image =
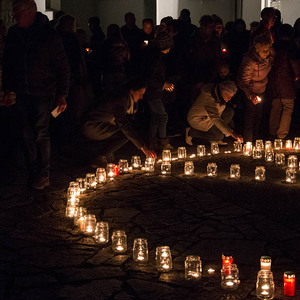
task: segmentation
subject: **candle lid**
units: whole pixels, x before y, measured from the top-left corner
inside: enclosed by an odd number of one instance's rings
[[[284,273],[284,277],[287,278],[295,278],[295,273],[291,271],[287,271],[285,272]]]
[[[271,257],[269,256],[261,256],[261,261],[266,262],[271,262]]]

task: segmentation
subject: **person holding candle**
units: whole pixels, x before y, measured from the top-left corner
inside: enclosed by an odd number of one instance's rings
[[[101,154],[93,161],[92,166],[95,167],[105,167],[108,161],[112,162],[114,159],[114,152],[120,148],[130,140],[130,141],[148,157],[156,157],[156,153],[146,147],[143,140],[131,124],[130,118],[137,110],[137,102],[142,99],[146,89],[145,83],[139,80],[133,80],[122,90],[117,91],[107,96],[106,100],[98,105],[96,109],[88,113],[85,118],[82,129],[83,134],[89,139],[100,141],[107,140],[108,142],[107,146],[103,149]]]
[[[233,110],[229,110],[230,114],[223,113],[227,102],[230,101],[233,96],[237,91],[237,87],[233,81],[224,81],[217,84],[211,83],[204,85],[201,93],[197,98],[188,113],[187,119],[191,127],[188,127],[186,131],[186,143],[192,146],[192,138],[195,137],[207,140],[211,142],[216,141],[221,145],[227,144],[221,141],[225,137],[231,136],[235,139],[242,142],[243,138],[232,130],[228,125],[233,116]]]

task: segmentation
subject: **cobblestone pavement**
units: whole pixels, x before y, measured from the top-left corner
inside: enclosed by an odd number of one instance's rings
[[[114,229],[125,229],[128,237],[128,251],[120,256],[112,252],[111,242],[103,246],[96,244],[92,237],[83,236],[74,225],[72,220],[65,217],[66,193],[69,182],[93,170],[84,164],[65,161],[55,165],[51,179],[51,187],[41,192],[27,190],[21,175],[16,179],[13,185],[1,187],[1,208],[0,295],[1,299],[145,299],[255,299],[255,284],[261,255],[271,255],[276,288],[276,299],[289,299],[283,295],[283,272],[289,270],[296,272],[296,276],[300,277],[300,236],[299,205],[300,183],[291,186],[284,183],[285,172],[274,165],[232,153],[193,159],[196,173],[193,177],[182,176],[183,162],[177,161],[172,164],[172,176],[161,176],[158,167],[154,174],[139,172],[119,176],[114,180],[81,197],[80,204],[84,206],[100,220],[109,221],[110,233]],[[229,295],[220,286],[221,253],[230,253],[240,269],[240,287]],[[195,283],[184,279],[184,257],[192,254],[201,256],[203,267],[203,277]],[[170,246],[173,258],[173,270],[168,273],[159,273],[155,266],[155,247],[163,245]],[[132,258],[132,243],[136,237],[147,237],[149,246],[149,262],[145,264],[135,263]],[[265,165],[267,170],[267,182],[259,183],[253,181],[255,165]],[[240,163],[242,178],[238,181],[228,180],[229,168],[232,163]],[[211,161],[218,163],[219,173],[217,178],[210,179],[205,176],[206,165]],[[296,296],[292,299],[300,299],[300,285],[296,283]],[[215,275],[209,276],[207,270],[210,266],[216,269]]]

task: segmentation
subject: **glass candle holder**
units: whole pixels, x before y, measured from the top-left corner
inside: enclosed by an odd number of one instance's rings
[[[87,213],[87,209],[83,207],[77,207],[75,208],[74,219],[74,224],[75,226],[79,226],[80,231],[83,231],[84,229],[84,217]]]
[[[240,177],[240,165],[238,164],[232,164],[230,167],[230,178],[233,179],[239,179]]]
[[[294,150],[300,150],[300,137],[295,137],[294,139],[293,146]]]
[[[238,287],[240,283],[239,276],[239,271],[236,264],[224,264],[221,270],[221,286],[223,289],[230,290],[236,290]]]
[[[79,183],[76,181],[72,181],[69,183],[69,187],[79,188]]]
[[[285,149],[287,150],[291,150],[293,147],[292,140],[286,140],[285,145]]]
[[[134,238],[133,251],[133,260],[137,262],[141,262],[144,263],[148,261],[148,246],[147,239],[143,238],[136,238],[135,240]]]
[[[273,278],[273,275],[271,271],[263,270],[262,270],[258,272],[256,286],[256,295],[258,299],[273,299],[275,294],[275,286]]]
[[[260,261],[260,266],[261,270],[270,271],[271,271],[271,257],[267,256],[261,256]]]
[[[93,214],[88,214],[84,216],[84,232],[85,234],[92,235],[94,232],[96,227],[97,219],[96,221],[96,216]]]
[[[77,199],[80,193],[80,189],[75,187],[69,187],[67,191],[67,200],[70,201],[68,200],[73,201],[71,200],[75,201],[76,197]]]
[[[190,175],[194,175],[194,165],[193,161],[186,161],[184,167],[184,174],[189,176]]]
[[[108,163],[106,167],[106,175],[109,180],[113,180],[115,177],[115,165],[112,163]]]
[[[97,181],[96,183],[96,178],[94,173],[87,173],[86,175],[86,179],[87,189],[93,189],[96,187]]]
[[[104,183],[106,180],[106,170],[103,168],[97,168],[96,171],[96,180],[98,184]]]
[[[219,146],[217,142],[211,142],[211,154],[214,155],[218,154],[220,153],[219,148]]]
[[[275,139],[274,142],[274,149],[277,150],[281,150],[283,146],[283,140],[281,139]]]
[[[166,162],[162,162],[161,165],[161,174],[164,175],[171,174],[171,162],[165,161]]]
[[[284,166],[285,164],[285,154],[283,153],[276,153],[275,156],[275,164],[278,166]]]
[[[197,148],[197,156],[201,157],[206,155],[206,150],[205,145],[198,145]]]
[[[189,255],[191,256],[187,256],[185,260],[185,279],[190,280],[197,280],[201,278],[202,272],[202,263],[199,256]]]
[[[298,164],[298,159],[296,155],[290,155],[288,156],[287,167],[290,168],[297,168]]]
[[[100,221],[102,222],[97,222],[96,225],[94,236],[95,240],[100,244],[106,244],[109,240],[109,226],[108,222],[106,222]]]
[[[261,159],[263,154],[263,148],[255,146],[256,147],[253,147],[252,155],[253,159]]]
[[[163,150],[162,153],[162,161],[165,162],[171,162],[171,151],[169,150]]]
[[[274,153],[271,149],[271,151],[265,151],[265,161],[268,162],[273,162],[274,160]]]
[[[75,215],[76,206],[73,206],[67,205],[66,210],[66,217],[73,218]]]
[[[140,156],[132,156],[131,161],[131,165],[132,169],[139,170],[137,169],[141,169],[142,165],[141,163],[141,159]]]
[[[295,273],[290,271],[286,271],[285,273],[284,271],[284,295],[287,296],[294,296],[295,294]]]
[[[233,145],[234,147],[234,152],[242,152],[243,147],[242,143],[238,141],[234,141]]]
[[[266,152],[269,151],[273,150],[272,141],[266,141],[265,144],[265,150]]]
[[[264,149],[264,145],[263,140],[259,139],[260,140],[256,140],[255,145],[256,148]]]
[[[253,145],[252,147],[252,142],[246,142],[246,144],[244,144],[243,149],[243,155],[247,156],[251,156],[252,155]]]
[[[218,176],[217,175],[217,164],[215,163],[208,163],[207,168],[207,176],[212,177]]]
[[[163,272],[167,272],[171,270],[172,268],[172,257],[171,252],[169,246],[161,246],[156,248],[156,264],[158,271]]]
[[[294,168],[287,168],[286,173],[286,183],[296,183],[297,181],[297,170]]]
[[[186,147],[178,147],[178,159],[185,159],[186,157]]]
[[[122,253],[127,251],[127,236],[124,230],[114,230],[112,236],[112,250],[117,253]]]
[[[145,161],[145,171],[148,172],[154,172],[155,170],[155,158],[147,157]]]
[[[77,178],[76,180],[78,183],[80,191],[80,193],[84,193],[86,191],[86,187],[87,187],[85,178]]]
[[[127,173],[129,172],[129,168],[128,161],[125,159],[120,159],[119,162],[119,173],[122,174]]]
[[[227,256],[223,254],[222,255],[222,268],[224,265],[231,264],[233,263],[233,257],[231,256]]]
[[[264,166],[257,166],[255,170],[255,180],[258,181],[265,181],[266,177],[266,173],[265,168]]]

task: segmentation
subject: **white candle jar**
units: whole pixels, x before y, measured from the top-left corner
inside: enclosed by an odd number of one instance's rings
[[[298,159],[296,155],[290,155],[288,156],[288,160],[287,164],[288,168],[297,168],[298,164]]]
[[[297,172],[295,168],[288,168],[286,171],[286,182],[289,183],[296,183],[297,181]]]
[[[292,141],[290,140],[286,140],[285,146],[286,150],[291,150],[293,147]]]
[[[141,159],[140,156],[132,156],[131,161],[131,165],[132,169],[139,170],[137,169],[141,169],[142,165],[141,163]]]
[[[95,231],[94,236],[95,240],[100,244],[104,244],[108,243],[109,239],[109,226],[108,222],[106,222],[100,221],[102,222],[97,222]]]
[[[220,153],[219,148],[219,146],[217,142],[211,142],[211,154],[214,155],[218,154]]]
[[[261,159],[263,154],[263,148],[258,147],[254,146],[256,147],[253,147],[252,155],[253,159]]]
[[[264,166],[257,166],[255,170],[255,180],[258,181],[265,181],[266,177],[266,173],[265,168]]]
[[[238,164],[232,164],[230,167],[230,178],[233,179],[239,179],[240,177],[240,165]]]
[[[108,163],[106,167],[106,175],[108,179],[113,180],[115,177],[115,165],[112,163]]]
[[[162,161],[165,162],[171,162],[171,151],[169,150],[163,150],[162,153]]]
[[[234,147],[234,152],[242,152],[243,147],[241,142],[237,141],[234,141],[233,145]]]
[[[270,271],[264,270],[262,270],[258,272],[256,286],[256,295],[258,299],[273,299],[275,295],[275,286],[273,278],[273,273]]]
[[[114,230],[112,236],[112,250],[117,253],[122,253],[127,251],[127,236],[124,230]]]
[[[270,141],[266,141],[265,144],[265,150],[266,152],[269,151],[273,150],[272,142]]]
[[[97,219],[96,221],[96,216],[92,214],[88,214],[84,216],[84,233],[88,235],[93,235],[96,227]]]
[[[240,283],[239,276],[239,271],[236,264],[224,264],[221,270],[221,286],[223,289],[230,290],[236,290],[238,287]]]
[[[87,209],[83,207],[77,207],[75,208],[74,219],[74,224],[75,226],[79,226],[79,228],[82,232],[84,229],[84,217],[87,213]]]
[[[72,181],[69,183],[69,187],[79,188],[79,183],[76,181]]]
[[[80,191],[80,193],[84,193],[86,191],[86,187],[87,187],[85,178],[77,178],[76,180],[78,183]]]
[[[275,139],[274,142],[274,149],[277,150],[281,150],[283,146],[283,140],[281,139]]]
[[[217,175],[217,164],[215,163],[208,163],[207,168],[207,176],[212,177],[218,176]]]
[[[106,170],[103,168],[97,168],[96,173],[96,180],[98,184],[100,184],[106,181]]]
[[[93,189],[95,188],[97,184],[95,174],[91,173],[87,173],[86,175],[86,179],[87,189]]]
[[[67,205],[66,210],[66,216],[70,218],[73,218],[75,215],[76,206]]]
[[[193,161],[187,161],[186,163],[185,161],[184,170],[184,174],[188,176],[190,175],[194,175],[194,165]]]
[[[294,150],[300,150],[300,137],[295,137],[294,139],[293,146]]]
[[[256,148],[259,148],[263,150],[264,149],[264,145],[263,140],[259,139],[261,140],[256,140],[255,145]]]
[[[244,144],[243,149],[243,155],[248,156],[252,156],[252,151],[253,149],[252,142],[246,142],[246,144]]]
[[[125,174],[129,172],[129,168],[128,161],[125,159],[120,159],[119,162],[119,173],[121,174]]]
[[[145,171],[148,172],[154,172],[155,170],[155,158],[147,157],[145,161]]]
[[[67,191],[67,200],[75,201],[76,197],[77,199],[80,193],[80,189],[75,187],[69,187]]]
[[[185,260],[185,279],[190,280],[197,280],[201,279],[202,273],[202,263],[200,257],[201,256],[199,256],[189,255],[191,256],[187,256]]]
[[[144,263],[148,261],[148,246],[147,239],[143,238],[136,238],[135,240],[134,238],[133,251],[133,260],[137,262]]]
[[[178,147],[178,159],[185,159],[186,157],[186,147]]]
[[[165,161],[167,162],[162,162],[161,165],[161,174],[164,175],[171,174],[171,162]]]
[[[274,160],[274,153],[271,149],[271,151],[266,151],[265,154],[265,161],[268,162],[273,162]]]
[[[156,264],[158,271],[163,272],[167,272],[171,270],[172,268],[172,257],[171,252],[169,246],[161,246],[156,248]]]
[[[198,145],[197,148],[197,156],[201,157],[206,155],[206,150],[205,145]]]
[[[275,156],[275,164],[278,166],[284,166],[285,164],[285,154],[283,153],[276,153]]]
[[[260,261],[260,266],[261,270],[271,271],[271,257],[267,256],[261,256]]]

